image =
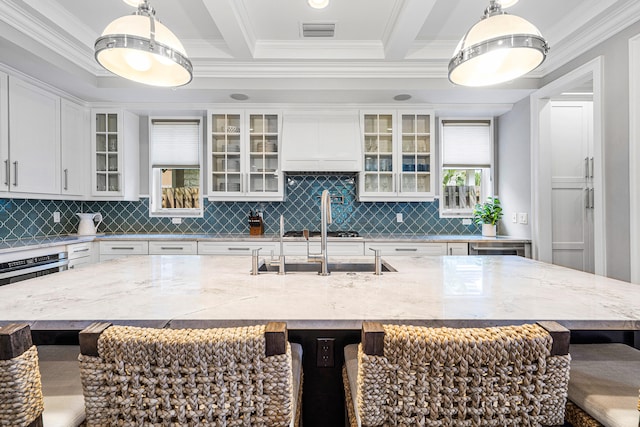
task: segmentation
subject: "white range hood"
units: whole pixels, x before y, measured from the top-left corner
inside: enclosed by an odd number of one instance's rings
[[[289,172],[361,172],[362,156],[359,110],[293,110],[283,112],[282,133],[282,171]]]

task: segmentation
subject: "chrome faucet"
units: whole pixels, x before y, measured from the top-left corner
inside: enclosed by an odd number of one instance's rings
[[[318,274],[322,276],[330,275],[328,268],[327,237],[327,232],[328,224],[332,224],[331,209],[331,197],[328,190],[323,190],[321,197],[321,250],[320,254],[308,254],[308,262],[319,262],[321,265],[321,270]],[[305,237],[308,239],[308,232]]]
[[[278,274],[286,274],[285,267],[284,242],[283,240],[284,236],[284,218],[282,214],[280,217],[280,252],[279,256],[275,257],[271,253],[270,265],[274,266],[278,266]]]

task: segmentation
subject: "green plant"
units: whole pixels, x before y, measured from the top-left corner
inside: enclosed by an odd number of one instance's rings
[[[501,206],[500,201],[497,197],[488,197],[486,202],[483,204],[476,204],[473,210],[473,214],[474,222],[479,225],[485,224],[489,224],[494,225],[501,219],[503,215]]]

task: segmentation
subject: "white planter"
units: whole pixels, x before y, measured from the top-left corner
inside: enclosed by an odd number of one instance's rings
[[[490,224],[482,224],[482,235],[486,237],[495,237],[496,235],[496,225]]]

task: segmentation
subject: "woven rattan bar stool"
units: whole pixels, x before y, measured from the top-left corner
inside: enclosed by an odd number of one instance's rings
[[[640,426],[640,350],[623,344],[613,343],[599,344],[572,344],[570,348],[572,359],[571,375],[569,383],[566,420],[576,427],[633,427]]]
[[[13,427],[32,426],[57,427],[76,427],[84,421],[84,408],[78,363],[79,346],[33,346],[30,328],[26,323],[0,326],[0,425]]]
[[[345,365],[343,372],[348,422],[350,426],[541,426],[563,425],[569,375],[569,331],[555,322],[541,322],[537,324],[484,328],[434,328],[364,322],[362,330],[362,343],[345,347]]]
[[[198,329],[163,329],[120,326],[101,323],[92,325],[80,333],[80,366],[84,392],[88,427],[124,425],[133,426],[170,425],[227,426],[298,426],[301,414],[302,372],[301,368],[302,350],[300,344],[288,343],[286,323],[276,323],[246,327]]]

